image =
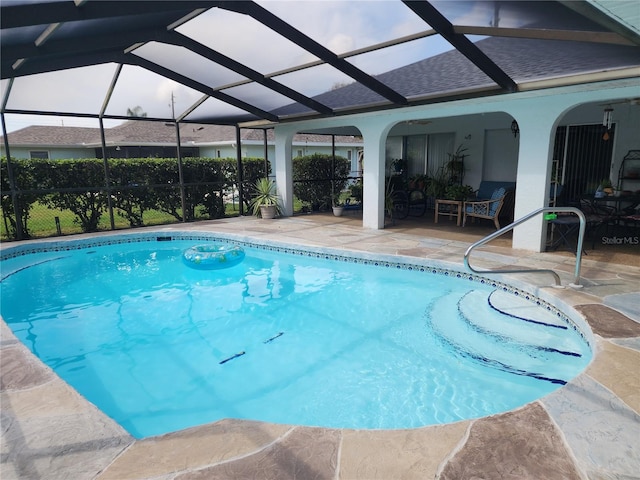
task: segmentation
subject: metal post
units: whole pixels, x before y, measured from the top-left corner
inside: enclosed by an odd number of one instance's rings
[[[184,178],[183,171],[183,167],[181,153],[181,142],[180,137],[179,122],[177,121],[175,122],[176,132],[176,138],[177,142],[176,147],[178,165],[179,179],[180,188],[181,206],[183,214],[183,222],[186,222],[186,200]]]
[[[111,196],[111,188],[109,168],[107,155],[106,140],[104,130],[103,118],[99,116],[99,122],[102,150],[103,161],[105,180],[105,185],[107,196],[107,202],[110,220],[111,230],[115,230],[115,224],[113,208],[113,204]]]
[[[244,215],[244,180],[242,159],[241,144],[241,134],[240,127],[236,124],[236,144],[237,152],[236,150],[237,170],[237,177],[239,197],[239,214],[240,216]],[[265,176],[267,176],[269,172],[265,172]]]
[[[265,176],[268,176],[269,172],[268,150],[268,142],[267,129],[263,129],[263,133],[264,155],[264,164]]]
[[[331,191],[332,196],[331,201],[332,199],[332,205],[333,207],[335,197],[336,199],[335,184],[335,169],[336,165],[335,146],[335,135],[333,134],[331,135],[332,145],[332,151],[331,174],[331,185],[332,193]]]
[[[109,213],[111,229],[115,231],[115,224],[113,208],[113,204],[111,196],[111,186],[106,145],[106,140],[104,130],[103,118],[108,105],[123,67],[123,65],[119,64],[116,69],[112,78],[111,83],[107,91],[98,117],[100,130],[102,154],[103,158],[105,175],[105,180],[107,195],[107,201]]]
[[[0,117],[1,121],[6,154],[8,175],[10,189],[16,222],[16,240],[22,240],[24,236],[24,232],[22,226],[22,219],[21,210],[19,207],[19,202],[20,200],[18,195],[16,182],[11,161],[11,158],[9,144],[7,136],[6,126],[4,113],[0,113]],[[11,79],[11,84],[13,80]]]

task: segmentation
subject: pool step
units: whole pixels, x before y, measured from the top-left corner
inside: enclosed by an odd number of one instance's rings
[[[526,298],[507,293],[501,290],[495,290],[488,296],[488,304],[494,309],[508,316],[529,322],[557,328],[566,329],[567,325],[560,317],[541,305]]]
[[[569,377],[568,364],[581,360],[580,350],[563,350],[565,340],[558,340],[567,336],[565,330],[526,322],[500,313],[489,305],[489,294],[474,290],[463,295],[452,293],[443,296],[436,300],[427,315],[427,323],[437,337],[444,342],[458,354],[472,359],[489,367],[515,374],[532,377],[554,383],[564,384]],[[556,334],[555,345],[563,348],[549,347],[550,335],[546,330]],[[531,332],[532,327],[541,331],[535,337]]]
[[[487,297],[486,292],[472,291],[459,300],[458,307],[460,312],[473,329],[481,333],[495,337],[500,341],[506,341],[515,342],[525,349],[533,349],[571,356],[580,356],[580,345],[575,337],[564,334],[568,328],[567,324],[542,306],[510,294],[496,290]],[[494,304],[499,304],[500,309],[496,308]]]

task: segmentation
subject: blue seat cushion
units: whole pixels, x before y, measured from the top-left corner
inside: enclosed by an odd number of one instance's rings
[[[478,200],[484,200],[489,199],[494,191],[499,188],[504,188],[505,191],[510,190],[515,190],[516,184],[515,182],[501,181],[491,181],[483,180],[480,184],[476,195]]]
[[[503,187],[497,189],[492,193],[491,200],[495,200],[499,199],[504,196],[506,192],[505,188],[501,188]],[[500,202],[492,202],[490,205],[490,209],[489,214],[490,216],[494,216],[498,207],[499,203]]]

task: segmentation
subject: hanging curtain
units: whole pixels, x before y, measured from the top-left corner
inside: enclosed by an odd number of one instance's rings
[[[431,134],[427,136],[427,159],[424,173],[432,176],[436,174],[438,170],[443,169],[446,164],[449,160],[449,156],[455,149],[455,133],[440,133],[438,134]]]

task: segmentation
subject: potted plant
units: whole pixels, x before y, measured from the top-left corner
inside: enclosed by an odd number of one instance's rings
[[[457,148],[454,153],[448,153],[449,160],[445,166],[446,170],[449,175],[452,182],[460,182],[461,184],[464,174],[464,160],[467,155],[464,152],[468,149],[461,144]]]
[[[342,216],[344,209],[344,204],[341,200],[341,193],[336,193],[333,197],[332,204],[332,208],[334,216],[338,216],[336,217]]]
[[[282,211],[276,183],[268,178],[259,178],[254,185],[254,194],[251,205],[252,212],[255,216],[267,219],[275,218],[276,215],[280,215]]]
[[[386,181],[385,196],[385,212],[390,218],[392,226],[394,222],[393,214],[395,208],[394,201],[394,194],[395,188],[393,183],[390,177],[387,177]]]
[[[427,185],[429,180],[428,176],[424,174],[417,174],[412,176],[409,180],[409,184],[408,185],[410,190],[416,190],[425,191]]]
[[[445,190],[445,199],[452,200],[463,201],[473,196],[474,191],[472,187],[468,185],[448,185]]]
[[[406,163],[404,159],[400,158],[396,159],[393,159],[391,164],[393,169],[396,173],[402,173],[406,167]]]
[[[441,167],[430,174],[427,180],[425,188],[425,193],[429,196],[435,199],[440,198],[444,198],[446,188],[448,184],[448,180],[447,175],[443,167]]]

